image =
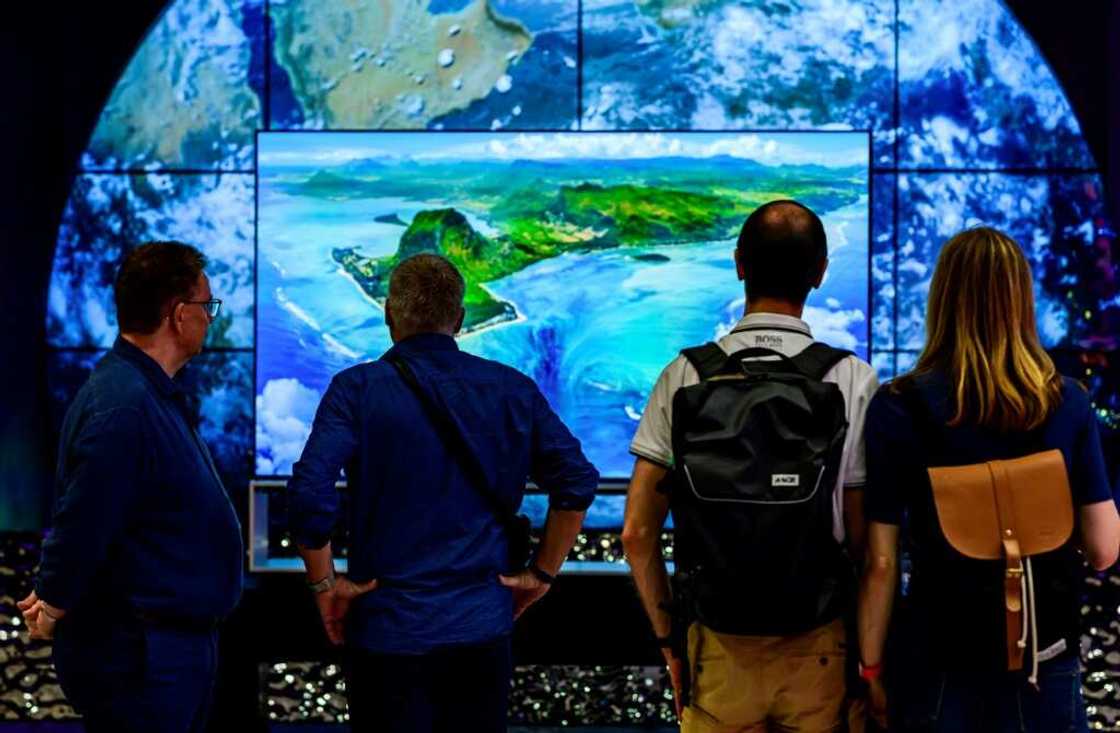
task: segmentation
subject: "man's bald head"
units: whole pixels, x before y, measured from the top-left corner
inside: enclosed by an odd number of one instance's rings
[[[744,275],[748,302],[764,297],[775,298],[798,304],[804,303],[810,291],[819,283],[827,261],[827,244],[825,230],[819,217],[807,207],[793,200],[776,200],[763,205],[750,215],[742,227],[737,244],[737,257]]]

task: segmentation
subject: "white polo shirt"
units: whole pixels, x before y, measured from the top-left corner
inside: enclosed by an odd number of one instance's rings
[[[870,365],[854,356],[849,356],[836,364],[824,377],[824,381],[837,384],[844,397],[849,425],[841,460],[838,482],[833,495],[834,534],[839,542],[844,540],[843,507],[844,487],[862,487],[866,479],[866,469],[864,445],[864,420],[867,408],[878,387],[877,375]],[[662,372],[652,392],[630,447],[631,453],[667,467],[673,463],[671,434],[673,397],[679,388],[696,384],[699,380],[698,373],[685,356],[679,355]],[[718,345],[728,354],[751,347],[764,347],[793,357],[814,342],[808,325],[800,318],[772,313],[752,313],[743,317],[729,333],[717,341]]]

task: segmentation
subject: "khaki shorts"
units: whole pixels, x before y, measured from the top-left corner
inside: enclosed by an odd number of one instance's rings
[[[689,629],[689,658],[693,673],[691,704],[683,712],[681,730],[685,733],[830,733],[841,730],[841,718],[845,695],[845,632],[842,622],[838,620],[810,632],[792,637],[767,637],[741,636],[717,633],[697,623]]]

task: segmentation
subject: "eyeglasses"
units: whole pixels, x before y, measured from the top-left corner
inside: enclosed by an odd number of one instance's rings
[[[220,299],[209,299],[211,300],[199,301],[181,301],[185,304],[195,304],[202,305],[208,317],[212,321],[218,317],[221,307],[223,301]]]

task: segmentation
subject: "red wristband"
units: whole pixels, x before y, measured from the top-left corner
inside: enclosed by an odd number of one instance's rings
[[[873,681],[880,678],[882,670],[882,664],[870,665],[866,665],[861,661],[859,664],[859,676],[866,681]]]

